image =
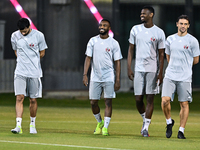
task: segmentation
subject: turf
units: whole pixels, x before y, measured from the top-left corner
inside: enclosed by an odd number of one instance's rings
[[[175,150],[194,149],[199,149],[200,137],[200,112],[199,108],[200,104],[199,98],[200,94],[199,92],[193,92],[193,103],[190,104],[190,113],[185,132],[186,140],[177,139],[177,134],[179,126],[179,105],[177,101],[177,96],[172,104],[172,116],[175,121],[175,125],[173,128],[173,135],[169,140],[165,136],[166,125],[164,116],[160,106],[161,98],[160,100],[160,95],[155,96],[154,111],[151,124],[149,130],[150,137],[145,138],[140,135],[140,131],[142,124],[142,120],[136,109],[133,94],[131,93],[118,93],[117,98],[113,100],[113,114],[109,128],[110,136],[93,135],[93,131],[96,126],[96,122],[92,114],[89,101],[88,100],[66,99],[57,100],[55,99],[39,99],[38,102],[39,107],[38,108],[36,123],[38,134],[34,135],[29,134],[29,109],[28,107],[29,103],[28,99],[25,99],[24,106],[24,110],[22,126],[23,132],[22,136],[18,134],[16,135],[11,133],[10,130],[15,127],[15,99],[14,94],[0,94],[0,150],[7,150],[11,149],[20,150],[34,149],[41,150],[45,149],[52,150],[60,150],[67,149],[71,150],[84,149],[114,149],[150,150],[171,149]],[[100,100],[101,113],[103,117],[104,110],[104,100]]]

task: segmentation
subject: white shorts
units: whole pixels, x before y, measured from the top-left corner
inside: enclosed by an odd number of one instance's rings
[[[115,97],[114,87],[114,83],[112,82],[95,82],[91,81],[90,83],[89,90],[89,99],[96,100],[100,100],[102,92],[104,93],[104,98],[115,98],[116,96]]]
[[[19,75],[15,75],[14,80],[14,85],[15,95],[20,95],[29,96],[31,98],[41,98],[42,96],[42,84],[40,78],[32,78],[26,77]]]
[[[178,100],[179,102],[183,102],[187,101],[192,102],[192,93],[191,82],[187,82],[177,81],[171,80],[167,78],[164,78],[163,82],[162,93],[162,97],[165,97],[166,96],[171,98],[171,101],[173,101],[175,93],[176,91],[178,96]]]
[[[157,86],[156,82],[157,78],[157,73],[151,72],[139,72],[135,71],[134,76],[134,94],[137,95],[152,94],[156,94],[157,92]]]

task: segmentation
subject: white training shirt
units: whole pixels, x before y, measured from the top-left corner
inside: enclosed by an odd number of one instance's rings
[[[89,41],[87,45],[86,53],[85,54],[90,57],[92,57],[92,67],[90,81],[101,82],[112,82],[114,83],[115,76],[114,73],[114,64],[113,59],[114,61],[122,59],[122,55],[121,52],[120,47],[117,41],[111,37],[106,38],[108,39],[103,39],[98,35],[99,36],[92,37]]]
[[[43,33],[42,33],[39,31],[32,29],[32,30],[28,35],[24,36],[23,36],[19,30],[14,32],[11,36],[11,42],[13,50],[16,50],[17,52],[17,62],[15,72],[15,74],[25,76],[25,77],[38,78],[43,76],[40,62],[40,51],[47,49],[47,47]]]
[[[137,46],[136,47],[136,56],[135,67],[135,71],[144,72],[157,72],[158,68],[158,49],[162,49],[165,48],[165,35],[162,29],[161,29],[155,25],[154,26],[150,28],[146,28],[143,23],[139,25],[137,25],[133,26],[130,32],[129,44],[130,43]]]
[[[183,36],[178,36],[178,34],[174,34],[168,37],[166,41],[166,48],[165,53],[171,56],[165,73],[165,78],[169,78],[169,79],[177,81],[192,82],[192,75],[193,57],[200,56],[199,44],[196,38],[191,35],[188,33],[187,35]]]

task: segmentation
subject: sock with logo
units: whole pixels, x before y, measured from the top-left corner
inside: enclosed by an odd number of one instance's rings
[[[145,112],[141,114],[140,114],[143,119],[143,122],[145,122]]]
[[[93,114],[97,121],[97,122],[101,123],[99,122],[102,122],[102,119],[100,113],[100,112],[97,114]]]
[[[17,117],[16,120],[16,126],[21,128],[22,118]]]
[[[30,125],[34,126],[35,128],[35,123],[36,117],[30,117]]]
[[[111,118],[109,117],[104,117],[104,127],[107,128],[108,128]]]
[[[151,119],[145,118],[145,122],[144,129],[146,129],[148,131],[149,126],[151,122]]]

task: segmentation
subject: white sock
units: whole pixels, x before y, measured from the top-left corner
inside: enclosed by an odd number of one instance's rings
[[[30,125],[36,126],[35,125],[35,123],[36,117],[30,117]]]
[[[99,122],[102,122],[102,119],[100,113],[96,114],[93,114],[97,121],[97,122],[101,123]]]
[[[17,126],[21,127],[22,119],[22,118],[17,117],[16,120],[16,126]]]
[[[104,117],[104,127],[107,128],[108,128],[111,118],[109,117]]]
[[[149,126],[151,122],[151,119],[149,119],[145,118],[145,124],[143,129],[146,129],[148,131]]]
[[[179,127],[179,132],[180,130],[183,134],[185,129],[186,128],[181,127]]]
[[[143,119],[143,122],[145,122],[145,112],[141,114],[140,114]]]
[[[167,118],[166,121],[167,125],[172,124],[172,121],[171,116],[168,120]]]

